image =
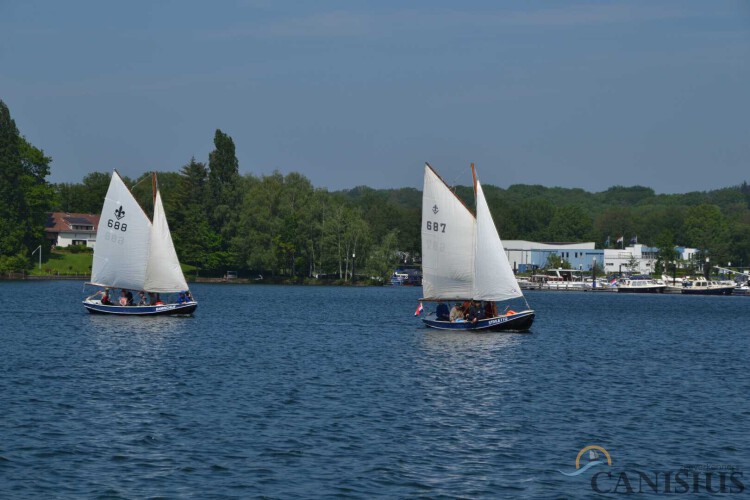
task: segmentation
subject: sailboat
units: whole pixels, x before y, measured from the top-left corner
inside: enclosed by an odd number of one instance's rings
[[[433,319],[428,316],[422,320],[429,327],[448,330],[494,331],[529,331],[536,313],[531,310],[515,278],[494,223],[473,163],[471,165],[476,202],[476,217],[428,163],[425,163],[421,237],[422,243],[423,297],[421,301],[444,302],[480,302],[480,307],[492,313],[474,321],[451,321],[446,318]],[[520,302],[524,303],[518,312],[510,306]]]
[[[110,289],[141,291],[151,296],[153,302],[146,305],[120,305],[114,298],[104,302],[96,297],[102,295],[101,291],[86,298],[82,304],[91,313],[144,316],[159,315],[190,315],[198,308],[190,293],[173,244],[155,174],[152,174],[152,187],[154,195],[153,222],[149,219],[115,169],[104,201],[95,244],[91,277],[89,284],[105,288],[107,297]],[[179,293],[179,300],[172,303],[161,301],[161,293],[167,297]]]

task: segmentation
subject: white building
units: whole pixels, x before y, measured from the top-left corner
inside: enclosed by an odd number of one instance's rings
[[[602,266],[602,250],[595,250],[595,242],[571,243],[542,243],[523,240],[502,240],[511,267],[521,272],[525,272],[543,268],[550,255],[555,255],[568,263],[575,269],[590,270],[595,260],[598,266]]]
[[[605,270],[607,274],[631,273],[644,274],[650,274],[654,272],[659,249],[639,244],[635,244],[622,249],[605,249],[604,254]],[[631,265],[635,266],[631,269]]]
[[[72,245],[84,245],[93,249],[96,239],[96,233],[100,216],[89,214],[72,213],[55,212],[49,214],[45,230],[46,238],[50,240],[54,246],[65,247]]]

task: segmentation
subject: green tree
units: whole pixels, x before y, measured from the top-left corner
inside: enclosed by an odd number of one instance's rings
[[[399,261],[397,230],[390,230],[380,241],[380,243],[375,245],[368,261],[368,268],[371,275],[379,278],[381,283],[387,283],[390,276]]]
[[[242,188],[243,184],[239,172],[239,164],[235,152],[235,146],[231,137],[217,129],[214,138],[215,149],[209,155],[209,190],[211,197],[211,205],[212,209],[209,214],[209,219],[213,230],[221,236],[222,240],[221,244],[222,250],[227,250],[232,240],[237,233],[238,223],[238,211],[243,197]]]
[[[586,241],[591,235],[592,220],[580,206],[564,206],[557,209],[549,224],[549,236],[550,240],[559,242],[572,241]]]
[[[23,137],[19,137],[19,153],[22,171],[23,172],[19,181],[18,189],[23,192],[27,211],[25,234],[23,243],[27,250],[32,249],[41,244],[46,247],[47,243],[44,231],[48,216],[53,204],[54,190],[46,179],[50,172],[51,157],[45,156],[44,152],[31,144]]]
[[[676,262],[679,258],[679,254],[676,249],[674,243],[674,238],[671,232],[667,230],[662,230],[656,240],[656,246],[658,249],[657,258],[655,266],[655,274],[661,274],[667,271],[671,265],[676,265]]]
[[[44,231],[48,211],[52,205],[53,192],[46,180],[49,170],[50,158],[20,135],[5,103],[0,100],[0,267],[5,270],[28,266],[30,262],[30,252],[39,245],[45,244]]]
[[[703,257],[710,257],[713,263],[725,261],[728,254],[729,240],[729,226],[719,207],[714,205],[704,204],[687,208],[685,220],[685,231],[688,245],[699,249]]]
[[[5,259],[17,256],[24,256],[28,250],[24,244],[25,228],[24,218],[29,214],[21,189],[17,189],[23,174],[19,148],[20,142],[20,136],[15,124],[10,115],[10,111],[4,102],[0,101],[0,257]]]
[[[516,221],[518,232],[518,237],[530,240],[545,241],[551,239],[549,235],[549,227],[555,214],[555,206],[549,201],[543,198],[534,198],[521,201],[514,212],[513,216]]]
[[[558,255],[554,253],[549,253],[543,268],[548,269],[571,269],[571,264]]]
[[[178,184],[174,194],[174,208],[171,212],[170,225],[175,243],[175,247],[182,262],[194,265],[202,269],[217,271],[223,271],[229,256],[220,250],[220,236],[210,226],[207,213],[208,195],[208,171],[205,165],[191,158],[190,162],[182,167]]]

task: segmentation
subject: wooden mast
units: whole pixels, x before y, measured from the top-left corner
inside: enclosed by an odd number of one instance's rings
[[[155,207],[155,203],[157,191],[157,185],[156,172],[152,172],[152,185],[153,203]]]
[[[474,189],[475,197],[476,199],[477,189],[477,179],[475,167],[474,163],[472,161],[471,166],[472,173],[473,179],[473,187]]]

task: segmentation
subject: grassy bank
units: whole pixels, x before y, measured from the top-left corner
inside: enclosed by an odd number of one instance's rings
[[[41,275],[84,275],[89,276],[91,273],[91,268],[93,261],[93,253],[87,252],[72,253],[64,250],[54,250],[47,261],[42,263],[41,270],[39,268],[38,263],[26,273],[34,276]],[[180,265],[187,279],[194,277],[196,267],[188,265]]]
[[[72,253],[55,250],[51,253],[47,262],[42,262],[41,271],[37,265],[27,273],[33,275],[68,275],[72,274],[79,275],[90,275],[93,258],[93,253]]]

